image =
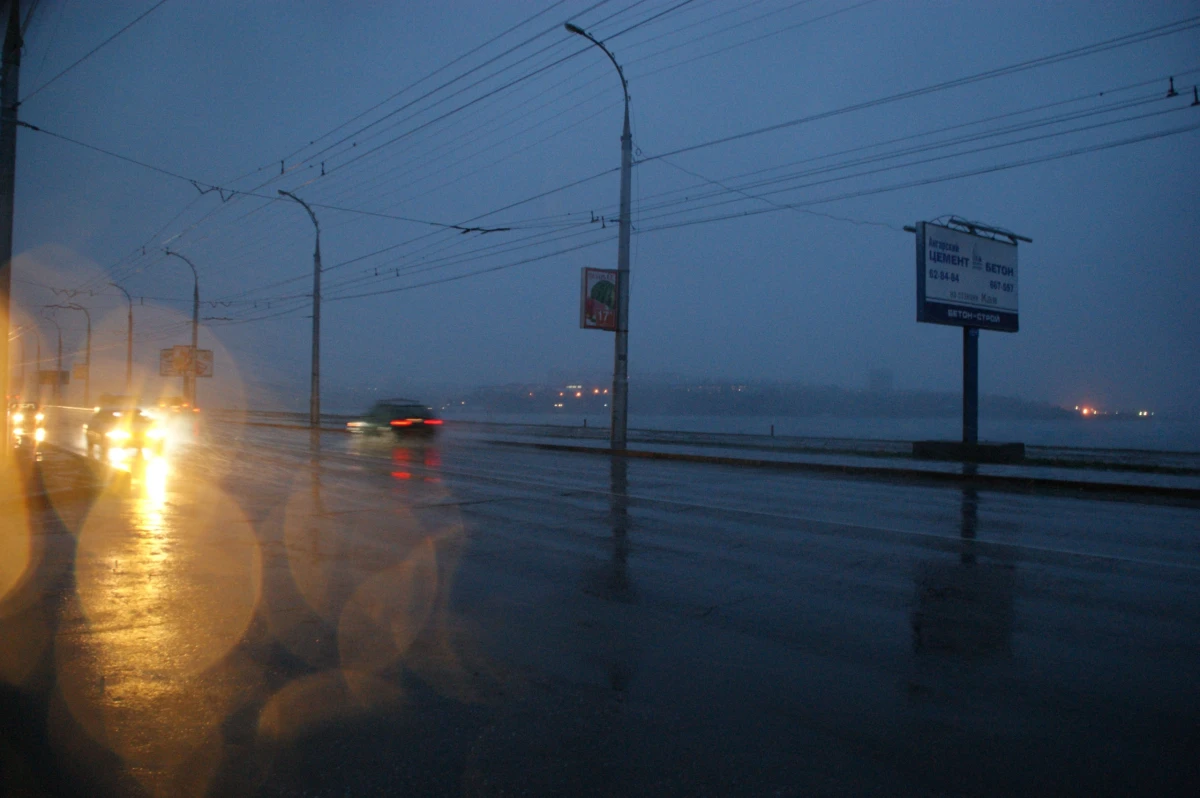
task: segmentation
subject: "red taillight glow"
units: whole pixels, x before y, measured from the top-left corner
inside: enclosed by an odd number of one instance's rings
[[[439,419],[427,419],[423,422],[428,425],[441,425],[443,422]]]
[[[393,420],[390,422],[391,426],[411,426],[412,422],[411,420]]]
[[[400,479],[410,479],[412,475],[411,472],[399,471],[390,472],[393,478]]]

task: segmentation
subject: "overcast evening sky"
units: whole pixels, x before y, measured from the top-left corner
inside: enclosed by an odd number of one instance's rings
[[[1189,409],[1200,389],[1200,107],[1192,107],[1193,86],[1200,78],[1200,3],[1183,1],[693,0],[363,2],[303,0],[247,2],[168,0],[73,69],[43,85],[156,3],[39,0],[29,21],[22,64],[20,119],[43,130],[19,132],[15,230],[14,302],[19,322],[40,316],[44,304],[74,300],[92,308],[96,390],[121,388],[126,302],[109,280],[136,296],[136,362],[155,375],[159,348],[188,342],[192,280],[186,264],[162,253],[167,246],[191,258],[200,272],[202,346],[216,349],[217,380],[201,385],[201,403],[236,401],[239,385],[270,389],[282,404],[306,396],[309,364],[313,225],[299,204],[276,199],[283,188],[316,205],[324,266],[323,383],[330,393],[363,388],[398,394],[437,384],[476,385],[612,374],[612,334],[579,329],[580,268],[615,266],[621,95],[616,72],[603,53],[561,27],[570,20],[606,42],[628,75],[635,148],[630,354],[631,384],[663,375],[863,386],[871,369],[890,368],[900,389],[956,390],[962,377],[959,330],[915,322],[914,243],[903,226],[952,214],[1016,231],[1034,240],[1019,247],[1020,333],[981,336],[981,391],[1070,404]],[[855,110],[843,109],[1188,20],[1177,32]],[[83,343],[83,314],[58,311],[69,355]],[[720,143],[721,139],[820,114],[826,117]],[[174,174],[130,163],[50,134],[61,135]],[[938,179],[1031,160],[1038,163],[947,180]],[[462,232],[444,225],[507,230]]]

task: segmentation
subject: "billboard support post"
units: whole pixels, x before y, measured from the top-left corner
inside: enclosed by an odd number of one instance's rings
[[[979,328],[963,327],[963,406],[962,437],[963,443],[975,445],[978,441],[978,354]]]

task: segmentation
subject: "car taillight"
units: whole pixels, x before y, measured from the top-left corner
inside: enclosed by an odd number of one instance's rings
[[[393,420],[390,422],[391,426],[411,426],[413,421],[405,419],[406,420]]]
[[[443,422],[439,419],[424,419],[424,423],[428,425],[441,425]]]

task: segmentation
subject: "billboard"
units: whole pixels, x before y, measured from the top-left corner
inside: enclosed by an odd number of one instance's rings
[[[580,327],[584,329],[594,329],[615,331],[617,327],[617,272],[613,270],[583,268],[580,307]]]
[[[160,377],[188,376],[194,373],[196,377],[213,377],[213,350],[194,350],[188,345],[177,345],[173,347],[160,350]],[[193,359],[193,350],[196,356]]]
[[[917,269],[917,321],[1009,332],[1018,332],[1018,277],[1016,244],[985,237],[931,223],[921,222],[916,225]]]

